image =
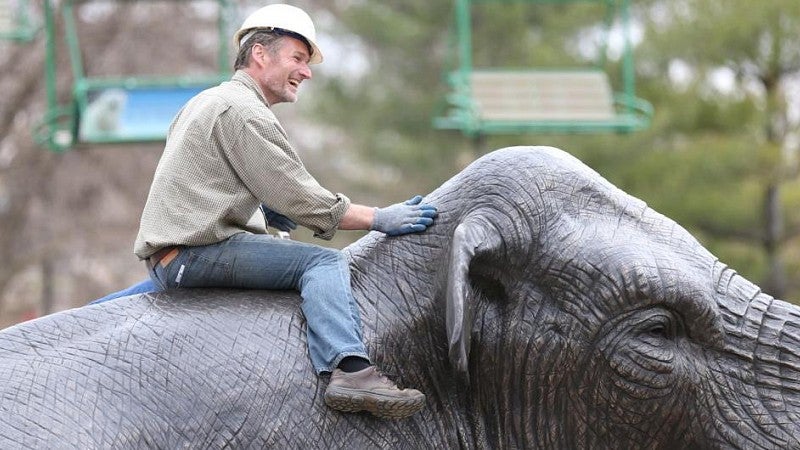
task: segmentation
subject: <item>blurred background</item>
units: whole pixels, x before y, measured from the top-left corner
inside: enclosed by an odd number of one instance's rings
[[[796,0],[754,2],[746,0],[486,1],[470,5],[471,66],[489,68],[587,68],[603,71],[616,92],[625,88],[626,69],[635,71],[635,96],[650,103],[654,111],[643,126],[626,129],[522,129],[496,133],[434,127],[436,117],[448,117],[455,87],[452,75],[463,68],[463,30],[456,28],[459,0],[310,0],[291,2],[312,14],[326,60],[301,88],[299,103],[274,107],[309,170],[331,191],[347,193],[357,203],[383,205],[433,190],[482,153],[510,145],[552,145],[572,153],[615,184],[688,229],[717,257],[772,295],[790,301],[800,300],[800,186],[797,157],[800,146],[800,3]],[[145,267],[131,254],[140,215],[163,144],[158,138],[117,140],[79,136],[73,118],[90,114],[87,104],[101,97],[86,80],[147,75],[163,80],[230,75],[233,58],[230,36],[246,15],[269,2],[229,1],[0,0],[0,327],[83,304],[145,278]],[[330,245],[341,248],[362,236],[358,232],[340,232]],[[629,22],[608,15],[609,6],[617,13],[627,7]],[[314,241],[308,232],[296,232],[293,238]]]

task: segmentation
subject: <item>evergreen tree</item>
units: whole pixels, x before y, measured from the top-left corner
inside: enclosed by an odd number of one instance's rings
[[[686,145],[703,158],[693,156],[695,160],[715,162],[703,172],[710,178],[718,174],[727,179],[719,182],[726,190],[696,189],[698,199],[714,194],[718,199],[706,198],[704,209],[715,214],[695,212],[692,224],[717,239],[756,249],[764,261],[759,276],[762,288],[781,298],[795,288],[787,275],[786,259],[798,253],[791,251],[791,242],[800,236],[800,223],[796,214],[798,110],[791,118],[789,89],[800,81],[800,3],[790,0],[776,0],[756,3],[739,0],[691,0],[678,2],[654,2],[649,4],[652,17],[642,50],[643,62],[662,77],[677,66],[687,68],[689,84],[682,93],[671,88],[673,99],[688,95],[693,99],[670,113],[675,117],[663,136],[680,134],[689,137]],[[720,90],[720,78],[728,75],[730,85]],[[679,118],[688,105],[692,122]],[[789,261],[790,266],[797,270],[797,261]]]

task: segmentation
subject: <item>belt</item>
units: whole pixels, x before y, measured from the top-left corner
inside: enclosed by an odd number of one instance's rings
[[[148,266],[151,268],[159,264],[163,267],[167,266],[173,260],[177,257],[180,252],[179,247],[175,246],[169,246],[158,250],[147,259]]]

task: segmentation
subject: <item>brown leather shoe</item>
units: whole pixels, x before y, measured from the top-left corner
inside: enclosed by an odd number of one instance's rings
[[[345,412],[367,411],[378,417],[390,419],[404,419],[419,411],[424,406],[425,395],[414,389],[400,389],[373,366],[357,372],[349,373],[344,372],[339,369],[334,369],[328,386],[324,395],[325,403],[333,409]]]

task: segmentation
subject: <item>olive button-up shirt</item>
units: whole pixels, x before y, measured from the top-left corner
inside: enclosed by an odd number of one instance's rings
[[[257,83],[244,71],[237,71],[230,81],[204,91],[193,98],[181,109],[171,124],[163,154],[156,170],[141,220],[139,232],[134,247],[135,254],[143,260],[161,248],[173,245],[204,245],[220,242],[239,232],[266,233],[266,224],[256,214],[261,203],[315,232],[316,237],[331,239],[351,202],[346,196],[329,192],[310,175],[288,141],[286,133],[273,113]]]

